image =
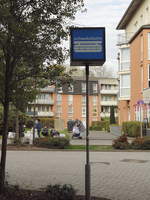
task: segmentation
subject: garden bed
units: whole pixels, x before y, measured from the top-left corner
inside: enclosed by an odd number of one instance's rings
[[[49,193],[48,193],[44,191],[27,190],[20,189],[13,187],[11,188],[7,188],[5,192],[2,194],[0,194],[0,200],[55,200],[51,198],[50,199]],[[67,198],[67,200],[85,200],[85,197],[83,196],[76,196],[72,199],[73,198]],[[97,197],[91,197],[91,200],[109,200],[109,199]],[[61,200],[66,200],[61,197],[60,198],[60,199]],[[54,198],[58,200],[59,200],[59,198]]]

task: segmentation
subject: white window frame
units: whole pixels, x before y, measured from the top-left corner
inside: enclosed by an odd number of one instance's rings
[[[56,96],[56,100],[57,104],[61,104],[62,102],[62,95],[61,94],[57,94]]]
[[[72,105],[73,103],[73,95],[68,95],[68,105]]]
[[[73,113],[73,107],[74,106],[70,105],[68,107],[68,115],[70,115],[70,113],[72,117]]]
[[[97,83],[93,83],[93,93],[97,93],[98,91],[98,84]]]
[[[82,105],[86,105],[86,96],[83,95],[82,98]]]
[[[98,101],[98,100],[97,96],[94,96],[92,97],[93,105],[97,105]]]
[[[130,48],[128,47],[123,47],[125,48],[121,48],[120,51],[121,52],[120,55],[121,55],[120,58],[120,71],[130,70],[128,69],[130,69]],[[128,49],[129,51],[129,58],[126,59],[128,60],[124,60],[122,55],[123,55],[122,51],[126,49]],[[122,64],[125,64],[123,63],[127,63],[127,66],[122,66]]]
[[[86,83],[83,83],[82,81],[81,85],[82,93],[85,93],[86,91]]]
[[[86,106],[82,106],[82,117],[86,117]]]
[[[121,97],[125,98],[129,98],[130,96],[131,82],[130,78],[131,80],[131,75],[129,74],[124,74],[120,75],[120,97],[123,98]],[[129,76],[129,81],[130,79],[129,86],[122,87],[122,77],[124,76]],[[122,95],[122,89],[126,89],[129,90],[129,94],[127,95]]]
[[[61,116],[62,112],[62,106],[58,105],[57,107],[56,105],[56,116],[59,117]]]

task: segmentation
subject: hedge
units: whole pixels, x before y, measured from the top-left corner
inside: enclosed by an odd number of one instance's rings
[[[68,138],[64,137],[54,137],[56,138],[49,137],[46,137],[42,138],[36,138],[35,141],[35,145],[39,147],[51,148],[54,149],[52,148],[57,149],[63,149],[67,146],[69,146],[70,142]]]
[[[109,121],[93,121],[91,126],[90,129],[91,130],[103,131],[104,130],[109,131]]]
[[[123,122],[122,127],[122,129],[123,133],[130,137],[136,137],[140,136],[141,126],[141,122],[137,121],[126,121],[128,122]]]

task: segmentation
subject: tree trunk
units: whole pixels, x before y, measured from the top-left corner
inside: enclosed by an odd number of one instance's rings
[[[4,188],[5,182],[5,174],[6,158],[6,152],[7,146],[8,130],[8,121],[9,105],[9,100],[5,99],[4,108],[4,112],[3,127],[3,135],[2,140],[1,155],[0,171],[0,193],[2,193]]]
[[[0,193],[2,193],[5,185],[5,174],[6,158],[7,143],[8,133],[9,120],[8,118],[9,114],[9,110],[10,94],[10,85],[11,79],[10,75],[9,66],[10,65],[6,64],[5,79],[5,83],[4,81],[5,86],[5,90],[4,103],[3,120],[3,131],[2,140],[1,155],[0,172]]]

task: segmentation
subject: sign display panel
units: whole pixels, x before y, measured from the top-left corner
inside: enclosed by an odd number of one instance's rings
[[[71,65],[76,66],[87,65],[92,65],[97,66],[102,65],[105,61],[105,28],[72,28],[70,29],[71,37]]]

